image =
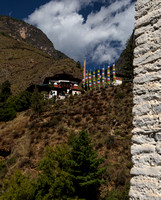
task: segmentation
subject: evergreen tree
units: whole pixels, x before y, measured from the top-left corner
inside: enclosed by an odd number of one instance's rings
[[[9,179],[5,180],[3,184],[2,191],[0,191],[0,200],[80,200],[76,197],[74,197],[74,188],[72,180],[71,168],[73,164],[71,157],[71,153],[67,145],[59,145],[54,149],[51,147],[47,147],[44,157],[39,161],[37,168],[38,173],[38,177],[33,180],[23,175],[20,171],[16,171],[14,175]]]
[[[13,120],[16,116],[16,111],[12,105],[4,104],[3,108],[0,108],[0,121],[5,121],[6,122],[10,120]]]
[[[134,41],[134,32],[127,42],[126,47],[126,48],[123,52],[124,59],[124,63],[122,67],[122,71],[124,78],[123,77],[123,82],[132,82],[133,80],[133,67],[134,51],[135,44]]]
[[[16,109],[18,112],[26,110],[30,107],[31,103],[31,93],[27,91],[22,91],[18,96],[18,98],[16,102]]]
[[[80,61],[77,61],[77,67],[80,68],[81,68],[81,64]]]
[[[34,111],[36,113],[39,115],[42,110],[44,102],[43,97],[43,96],[39,91],[38,93],[38,89],[36,86],[35,88],[31,98],[31,107]]]
[[[73,195],[74,189],[72,180],[72,176],[70,172],[72,163],[71,159],[71,155],[69,149],[66,145],[60,145],[62,146],[57,146],[54,150],[50,147],[48,147],[44,157],[43,158],[39,163],[38,166],[38,170],[40,171],[37,183],[35,200],[54,200],[52,199],[59,200],[66,200]]]
[[[2,83],[1,88],[0,98],[0,102],[5,102],[11,94],[11,85],[9,81],[7,79],[6,81]]]
[[[14,105],[10,103],[7,103],[8,100],[11,96],[11,85],[9,81],[4,81],[6,82],[2,83],[1,87],[0,98],[0,121],[6,121],[4,122],[14,119],[16,116],[16,111]]]
[[[84,130],[80,132],[78,137],[74,138],[71,143],[72,149],[72,158],[74,162],[74,166],[72,170],[74,187],[75,187],[75,196],[78,196],[79,198],[83,198],[87,200],[93,200],[98,199],[99,193],[99,188],[102,182],[103,182],[102,177],[102,176],[104,169],[99,167],[102,162],[103,162],[103,158],[97,158],[97,152],[93,150],[93,146],[91,145],[91,141],[89,137],[87,132]]]
[[[15,171],[15,173],[11,178],[4,181],[3,186],[3,191],[1,195],[0,196],[0,200],[35,200],[34,197],[35,191],[34,186],[34,182],[33,182],[28,178],[23,175],[22,174],[20,171]]]

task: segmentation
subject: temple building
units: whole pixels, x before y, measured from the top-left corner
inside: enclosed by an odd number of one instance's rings
[[[72,95],[77,95],[81,94],[81,92],[78,88],[78,86],[81,81],[80,79],[75,78],[71,75],[65,74],[56,74],[55,76],[51,77],[49,77],[45,78],[44,83],[39,87],[42,92],[47,86],[48,90],[47,88],[48,93],[47,98],[50,99],[54,97],[56,97],[56,99],[65,99],[67,96]]]

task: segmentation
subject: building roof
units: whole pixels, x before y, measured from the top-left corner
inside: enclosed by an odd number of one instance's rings
[[[61,81],[65,80],[68,80],[73,82],[77,82],[80,83],[81,81],[81,79],[75,78],[71,75],[67,74],[57,74],[54,76],[50,77],[46,77],[43,84],[48,84],[50,80],[56,80],[54,81],[63,80]]]

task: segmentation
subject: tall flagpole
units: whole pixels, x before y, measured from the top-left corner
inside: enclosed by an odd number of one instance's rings
[[[116,82],[116,77],[115,68],[115,64],[113,64],[113,84],[117,83]]]
[[[110,85],[110,66],[108,66],[107,69],[107,84]]]
[[[96,79],[95,74],[95,68],[94,66],[93,77],[93,88],[95,89],[96,84],[95,80],[96,81],[95,77]]]
[[[92,85],[91,84],[91,71],[90,69],[89,76],[89,89],[91,90]]]
[[[105,87],[105,68],[103,66],[102,71],[102,87]]]
[[[86,58],[85,56],[84,65],[84,72],[83,70],[84,82],[86,78]]]
[[[98,70],[97,68],[97,85],[100,90],[100,66]]]
[[[85,75],[86,87],[88,91],[88,85],[89,87],[88,82],[88,72],[87,70]]]

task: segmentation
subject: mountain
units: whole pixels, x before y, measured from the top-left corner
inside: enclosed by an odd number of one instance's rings
[[[23,40],[27,42],[38,49],[43,51],[44,52],[57,59],[62,58],[67,58],[67,56],[61,52],[56,50],[53,45],[52,43],[43,32],[39,29],[33,26],[28,24],[21,20],[17,20],[10,17],[4,16],[0,16],[0,32],[3,33],[4,33],[12,37],[13,38],[17,39],[17,40],[21,38]]]
[[[20,169],[25,173],[36,177],[36,166],[38,162],[43,156],[46,146],[55,146],[62,143],[67,143],[68,139],[73,135],[77,135],[82,130],[86,128],[95,147],[98,152],[99,156],[104,156],[104,161],[103,165],[106,169],[104,176],[106,181],[101,188],[101,195],[105,197],[107,191],[115,189],[120,193],[125,192],[128,194],[128,185],[130,180],[131,158],[130,151],[132,123],[132,107],[133,103],[132,96],[132,84],[129,83],[124,85],[115,87],[109,87],[104,89],[89,91],[80,96],[74,96],[62,101],[58,101],[52,104],[46,104],[39,118],[30,110],[19,113],[17,117],[13,121],[3,122],[0,123],[0,155],[3,160],[5,157],[5,164],[0,172],[0,179],[2,184],[3,178],[11,175],[14,169]],[[124,200],[128,198],[122,197],[118,198],[120,200]],[[111,199],[109,196],[107,199]]]
[[[1,45],[0,54],[0,83],[4,82],[5,79],[7,79],[11,82],[12,88],[11,88],[13,93],[17,93],[26,89],[33,84],[42,84],[45,78],[48,77],[53,76],[58,73],[68,73],[72,75],[77,78],[82,78],[82,67],[73,60],[69,58],[61,52],[56,50],[51,42],[43,32],[35,27],[28,24],[21,20],[17,20],[10,17],[0,16],[0,47]]]
[[[131,143],[132,117],[133,96],[132,93],[132,83],[128,83],[115,87],[102,88],[98,90],[90,90],[79,96],[72,96],[67,99],[54,102],[55,100],[47,101],[38,117],[31,109],[17,113],[17,117],[11,121],[5,122],[0,122],[0,195],[3,190],[1,187],[5,178],[10,178],[15,169],[19,169],[25,174],[29,175],[34,179],[37,175],[36,167],[39,161],[43,156],[47,146],[56,146],[63,143],[68,144],[68,140],[74,136],[78,135],[81,130],[87,130],[94,146],[99,156],[104,156],[104,161],[101,167],[105,168],[104,178],[105,182],[101,187],[101,195],[99,199],[110,200],[115,199],[124,200],[128,200],[128,192],[130,179],[131,159],[130,149]],[[0,83],[7,79],[11,82],[12,90],[14,94],[24,90],[33,84],[42,84],[45,78],[52,76],[59,73],[67,73],[72,75],[76,78],[82,78],[82,69],[80,65],[60,52],[56,51],[54,47],[44,34],[40,30],[21,21],[2,16],[0,22]],[[126,74],[124,70],[129,57],[126,52],[132,52],[129,44],[129,48],[122,55],[122,62],[119,58],[119,66],[122,74]],[[130,63],[132,53],[130,53]]]

